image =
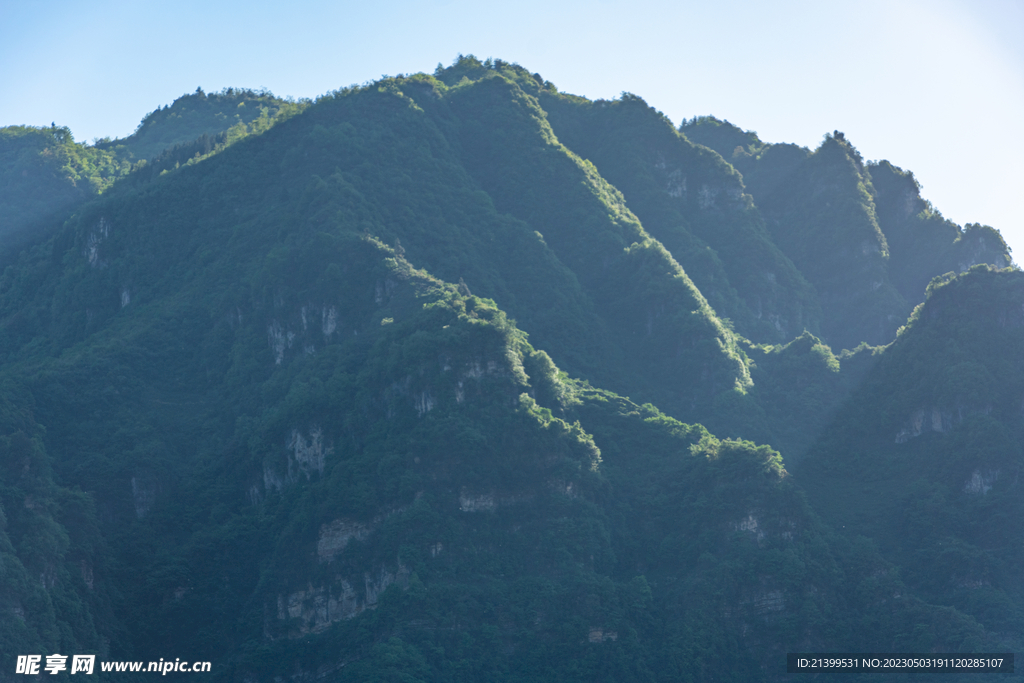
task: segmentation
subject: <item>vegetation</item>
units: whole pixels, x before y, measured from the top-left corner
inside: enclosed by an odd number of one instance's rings
[[[759,342],[783,342],[806,330],[819,331],[821,313],[816,293],[786,256],[773,244],[760,215],[743,186],[740,175],[716,153],[688,143],[664,117],[633,95],[614,102],[595,102],[547,92],[543,100],[559,136],[582,155],[596,163],[603,174],[626,194],[627,201],[650,231],[670,250],[718,313],[730,319],[739,333]]]
[[[929,299],[919,307],[901,333],[797,471],[807,479],[812,501],[827,489],[830,503],[817,505],[838,525],[875,538],[884,554],[902,567],[907,584],[925,598],[964,611],[1001,634],[1021,633],[1020,592],[1022,583],[1019,530],[1013,521],[1020,507],[1017,476],[1022,456],[1021,398],[1024,394],[1020,364],[1020,330],[1024,325],[1022,273],[977,266],[961,276],[935,280],[929,288]]]
[[[76,143],[69,129],[55,126],[49,127],[11,126],[0,129],[0,239],[4,240],[0,252],[0,259],[7,261],[63,217],[73,207],[109,188],[112,182],[130,172],[131,164],[99,149]]]
[[[170,148],[189,143],[203,136],[211,137],[227,132],[229,141],[250,133],[261,133],[278,121],[302,111],[309,103],[304,101],[297,102],[278,98],[268,91],[228,88],[218,93],[206,93],[198,87],[195,93],[178,98],[171,104],[155,110],[142,119],[135,133],[124,139],[105,139],[97,141],[95,146],[101,149],[119,150],[135,159],[151,160]]]
[[[310,103],[282,100],[267,92],[231,89],[208,95],[197,89],[195,94],[181,97],[168,107],[160,108],[146,116],[135,133],[124,140],[99,139],[90,145],[75,142],[70,129],[53,125],[49,127],[9,126],[0,130],[0,263],[9,261],[28,245],[53,232],[70,210],[109,189],[118,179],[136,183],[186,164],[195,163],[249,135],[263,133],[276,123],[301,111]]]
[[[0,282],[0,681],[10,676],[17,653],[94,653],[102,660],[154,660],[172,653],[213,662],[215,680],[589,681],[778,680],[788,651],[1011,652],[1022,646],[1020,504],[1016,489],[1022,454],[1024,283],[992,228],[950,225],[921,200],[912,176],[885,163],[865,164],[841,134],[830,135],[816,152],[768,143],[714,118],[691,120],[679,132],[635,95],[600,103],[573,97],[518,65],[468,56],[430,75],[397,76],[297,104],[246,91],[191,95],[151,114],[133,137],[83,146],[53,130],[23,129],[18,168],[67,153],[54,187],[68,189],[70,174],[103,180],[91,190],[24,211],[27,248],[10,252]],[[927,274],[932,279],[910,315],[911,293]]]
[[[1004,268],[1012,264],[1008,247],[994,228],[976,225],[958,226],[944,219],[937,210],[920,196],[920,187],[912,175],[885,161],[866,164],[841,131],[826,135],[821,147],[813,152],[791,144],[764,144],[755,134],[710,116],[685,121],[679,129],[691,140],[716,150],[741,172],[747,189],[763,212],[774,241],[818,291],[826,315],[821,333],[832,347],[854,349],[862,340],[875,345],[887,343],[915,305],[923,301],[928,281],[949,271],[962,272],[981,262]]]

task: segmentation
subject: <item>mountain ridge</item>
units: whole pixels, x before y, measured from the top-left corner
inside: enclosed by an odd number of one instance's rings
[[[0,576],[0,680],[8,679],[17,652],[96,652],[101,659],[165,657],[167,647],[213,663],[219,681],[325,677],[335,680],[624,680],[782,680],[786,651],[996,651],[1020,644],[1014,554],[971,539],[987,523],[1008,549],[1018,538],[1010,472],[1022,449],[1022,417],[1008,398],[957,420],[944,402],[932,431],[931,396],[1015,396],[1020,271],[977,265],[961,274],[935,272],[908,322],[890,338],[856,338],[911,302],[900,293],[965,252],[951,245],[981,236],[980,257],[1010,263],[997,233],[977,225],[961,231],[904,201],[923,206],[912,177],[892,166],[867,166],[837,133],[813,153],[747,140],[736,160],[693,142],[700,125],[677,130],[635,96],[589,104],[515,65],[463,56],[450,67],[334,92],[230,141],[179,145],[63,215],[0,275],[0,553],[6,573]],[[839,282],[859,283],[839,313],[776,238],[822,204],[812,155],[842,182],[827,189],[843,222],[813,214],[855,246],[870,232],[879,250],[829,253],[830,241],[816,233],[836,281],[813,270],[827,295]],[[900,451],[938,440],[953,477],[900,466]],[[758,189],[780,152],[810,184]],[[870,277],[893,273],[887,228],[913,274],[875,290]],[[901,486],[908,512],[886,516],[884,495]],[[863,499],[878,508],[852,525],[844,501]],[[936,500],[949,503],[943,530],[927,529]],[[921,382],[907,395],[902,368],[920,368]],[[950,580],[933,570],[951,559],[966,569]],[[923,540],[904,549],[891,541],[909,528]],[[857,341],[835,355],[827,336]],[[711,302],[736,313],[731,326]]]

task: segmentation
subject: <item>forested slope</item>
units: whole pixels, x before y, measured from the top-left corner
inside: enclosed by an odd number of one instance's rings
[[[786,256],[773,245],[761,217],[746,192],[738,173],[718,155],[692,144],[674,130],[670,122],[634,95],[613,102],[595,102],[544,91],[542,101],[561,139],[582,156],[594,162],[602,174],[625,194],[629,206],[635,211],[649,232],[664,243],[720,315],[730,318],[739,333],[758,342],[786,342],[805,330],[820,334],[821,312],[816,293]]]
[[[1020,272],[980,267],[936,281],[895,342],[883,332],[916,283],[979,239],[967,256],[1008,263],[991,228],[953,226],[900,197],[921,203],[913,178],[892,167],[864,165],[847,141],[831,135],[817,152],[761,144],[752,134],[737,131],[751,155],[790,155],[793,187],[760,197],[772,174],[699,145],[691,123],[681,134],[635,96],[595,103],[565,94],[519,66],[467,57],[430,75],[389,78],[236,123],[238,135],[199,128],[228,117],[228,95],[183,98],[146,119],[188,137],[95,193],[52,204],[48,230],[36,234],[0,276],[0,680],[12,679],[16,653],[96,653],[99,659],[152,660],[169,655],[213,662],[215,680],[597,681],[778,680],[792,651],[1013,651],[1020,643],[1016,479],[1021,449]],[[167,141],[145,126],[134,141],[68,148],[88,157]],[[843,316],[830,307],[849,283],[870,284],[847,295]],[[891,276],[897,252],[916,269],[901,280]],[[833,272],[813,260],[813,244],[828,252]],[[835,200],[845,207],[833,220],[818,209]]]
[[[756,134],[710,116],[685,121],[679,129],[691,140],[717,150],[741,172],[747,188],[762,211],[775,242],[817,289],[826,313],[822,333],[834,348],[853,348],[862,341],[874,344],[888,343],[915,305],[923,301],[928,281],[947,272],[962,272],[981,262],[1004,268],[1012,263],[1007,245],[993,228],[972,224],[962,228],[945,219],[921,194],[914,176],[885,161],[867,164],[842,133],[828,134],[815,152],[789,144],[765,144]]]
[[[92,145],[76,142],[67,127],[6,126],[0,130],[0,263],[6,263],[27,245],[49,236],[75,207],[107,190],[117,181],[132,175],[133,182],[202,158],[250,134],[257,134],[304,108],[307,103],[282,100],[268,93],[239,89],[229,89],[220,93],[206,94],[199,90],[147,115],[129,138],[96,140]]]
[[[1005,647],[1016,646],[1024,625],[1020,608],[1023,583],[1021,550],[1024,544],[1017,521],[1022,513],[1019,474],[1024,459],[1024,370],[1021,366],[1024,319],[1024,282],[1019,271],[998,271],[978,265],[959,277],[932,283],[928,300],[920,307],[797,471],[806,481],[816,508],[834,523],[877,540],[884,554],[902,567],[904,580],[929,599],[965,611],[1007,639]]]

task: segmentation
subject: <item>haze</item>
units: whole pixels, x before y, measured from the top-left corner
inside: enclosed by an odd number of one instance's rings
[[[0,124],[69,125],[78,141],[129,135],[147,112],[199,87],[211,92],[230,86],[269,89],[280,96],[315,97],[332,89],[389,75],[431,70],[463,53],[518,62],[565,90],[592,98],[613,98],[623,91],[635,92],[678,124],[682,119],[709,113],[758,132],[762,140],[816,146],[827,131],[842,130],[866,159],[885,159],[916,174],[927,197],[952,221],[987,223],[999,229],[1013,248],[1024,248],[1024,233],[1016,193],[1024,183],[1024,141],[1015,131],[1024,117],[1024,54],[1019,37],[1024,26],[1024,7],[1014,1],[813,3],[524,2],[513,5],[482,5],[463,1],[397,2],[370,7],[360,3],[183,2],[160,4],[102,1],[8,6],[0,31],[0,67],[4,73]]]

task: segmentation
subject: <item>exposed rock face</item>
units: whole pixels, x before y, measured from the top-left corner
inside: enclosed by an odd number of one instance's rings
[[[467,512],[472,512],[493,510],[497,507],[497,503],[493,494],[471,494],[463,490],[460,494],[460,510]]]
[[[355,521],[342,519],[337,519],[321,526],[317,548],[317,554],[320,562],[329,562],[348,545],[352,539],[363,540],[371,533],[371,529],[365,525]]]
[[[768,542],[769,536],[773,538],[780,538],[785,541],[792,541],[796,533],[797,525],[792,519],[782,518],[769,520],[767,524],[760,519],[757,513],[752,511],[744,518],[733,525],[734,530],[750,533],[760,548]]]
[[[319,475],[323,474],[325,463],[325,458],[333,452],[333,447],[325,446],[322,429],[314,426],[310,431],[307,440],[298,429],[293,429],[288,444],[289,453],[288,470],[288,476],[290,480],[294,481],[300,473],[305,475],[308,481],[314,471]]]
[[[766,615],[775,612],[779,612],[785,610],[785,602],[783,594],[780,590],[773,590],[771,591],[766,591],[755,596],[752,602],[755,611],[760,615]]]
[[[459,500],[459,509],[464,512],[477,512],[493,510],[501,506],[523,503],[535,499],[535,494],[531,492],[523,492],[496,494],[494,492],[476,493],[464,488],[460,491]],[[546,484],[558,492],[569,497],[575,497],[575,491],[572,482],[567,483],[563,482],[553,481]]]
[[[395,571],[382,566],[378,570],[365,572],[361,581],[354,582],[339,576],[333,583],[316,587],[310,584],[303,590],[277,595],[277,620],[289,622],[288,636],[293,638],[326,630],[332,623],[352,618],[366,610],[376,608],[380,596],[389,586],[407,587],[410,570],[399,563]]]
[[[978,495],[985,495],[990,491],[1000,475],[1000,470],[996,469],[985,469],[987,470],[976,469],[965,483],[963,489],[964,493]]]
[[[600,643],[608,641],[616,641],[618,636],[617,631],[606,630],[600,627],[590,627],[588,634],[588,641],[591,643]]]
[[[287,485],[294,484],[304,477],[306,481],[311,481],[314,476],[321,477],[326,466],[326,460],[334,451],[333,447],[327,444],[323,431],[319,426],[314,425],[305,433],[297,428],[293,428],[285,445],[287,455],[276,462],[272,460],[264,463],[262,472],[263,490],[267,492],[279,492]],[[263,498],[257,482],[247,490],[247,498],[255,505]],[[284,469],[284,474],[279,473],[279,469]]]
[[[903,443],[928,431],[944,433],[953,427],[953,413],[946,413],[937,408],[921,408],[914,412],[910,417],[907,423],[896,436],[895,443]]]
[[[338,313],[336,307],[332,306],[329,307],[325,306],[322,312],[322,329],[324,337],[329,337],[336,331],[338,324]]]
[[[275,299],[275,308],[279,309],[275,318],[271,319],[267,326],[268,343],[273,355],[275,366],[284,363],[289,351],[294,348],[301,349],[305,355],[313,355],[318,348],[337,340],[334,336],[339,330],[341,323],[337,306],[330,304],[318,304],[310,302],[297,308],[284,308],[285,304],[282,299]],[[236,318],[238,325],[243,321],[240,309],[236,316],[232,313],[231,318]],[[318,325],[316,315],[320,316]],[[321,337],[317,332],[323,333]]]
[[[90,590],[94,589],[94,575],[92,562],[87,559],[82,559],[80,562],[80,570],[83,581]]]
[[[915,437],[927,432],[946,433],[961,423],[968,414],[973,413],[989,414],[992,406],[984,406],[972,409],[963,405],[958,405],[955,410],[943,410],[937,407],[923,407],[914,412],[909,418],[904,427],[896,434],[895,443],[904,443]]]
[[[101,217],[95,227],[89,234],[86,240],[85,250],[84,254],[91,266],[96,267],[100,267],[104,264],[100,257],[99,246],[103,242],[109,237],[109,223],[105,218]]]
[[[736,529],[742,531],[748,531],[756,534],[759,539],[763,538],[764,534],[763,530],[759,530],[758,519],[752,512],[751,514],[737,524]]]
[[[283,487],[285,482],[280,477],[270,466],[264,466],[263,473],[263,478],[265,490],[270,491],[280,491]]]
[[[433,409],[435,402],[433,397],[428,390],[422,390],[416,398],[415,406],[418,416],[422,417],[426,413]]]
[[[285,331],[277,321],[272,321],[268,327],[268,338],[269,344],[274,354],[275,364],[280,365],[284,359],[285,352],[294,336],[291,332],[286,333]]]
[[[1000,267],[1010,266],[1011,261],[1005,250],[1005,246],[985,229],[981,226],[970,225],[961,240],[960,259],[957,265],[961,274],[977,264],[990,264]]]
[[[398,286],[398,282],[389,277],[376,283],[375,288],[375,295],[374,299],[376,304],[382,304],[391,297],[393,293]]]
[[[379,514],[366,524],[352,519],[339,518],[320,526],[317,548],[317,554],[320,562],[331,562],[353,540],[365,540],[386,520],[393,515],[400,514],[406,511],[407,507],[397,507],[385,511]],[[434,556],[440,552],[441,544],[436,543],[437,552],[431,551]]]

